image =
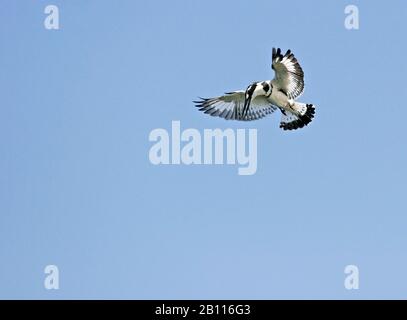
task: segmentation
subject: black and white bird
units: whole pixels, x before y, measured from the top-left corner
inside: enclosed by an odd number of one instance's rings
[[[313,119],[315,112],[315,108],[313,104],[302,103],[295,101],[303,92],[304,88],[304,75],[303,70],[290,49],[283,56],[279,47],[277,50],[273,47],[272,56],[272,68],[275,72],[275,79],[266,81],[255,82],[248,86],[245,91],[241,90],[226,93],[222,96],[207,99],[203,98],[199,101],[193,101],[200,110],[207,114],[224,118],[228,120],[238,120],[247,121],[260,119],[280,108],[282,115],[280,124],[280,128],[287,130],[294,130],[308,125]]]

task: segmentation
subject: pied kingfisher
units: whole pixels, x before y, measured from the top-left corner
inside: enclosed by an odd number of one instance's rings
[[[304,73],[299,63],[289,49],[283,56],[279,47],[277,50],[273,47],[272,56],[272,68],[275,72],[275,78],[272,80],[255,82],[247,87],[246,91],[241,90],[226,93],[222,96],[206,99],[202,97],[200,101],[193,101],[200,110],[207,114],[224,118],[228,120],[240,120],[247,121],[260,119],[273,112],[279,108],[282,113],[280,128],[287,130],[294,130],[303,127],[311,122],[315,113],[315,107],[311,104],[300,103],[293,100],[301,95],[304,89]]]

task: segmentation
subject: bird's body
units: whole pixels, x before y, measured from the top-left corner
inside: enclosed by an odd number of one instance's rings
[[[296,102],[295,99],[302,94],[304,87],[304,74],[301,67],[289,49],[283,57],[280,49],[273,49],[272,67],[275,71],[275,78],[271,80],[255,82],[248,86],[246,90],[235,91],[227,93],[223,96],[201,100],[196,102],[201,111],[208,114],[221,117],[230,120],[240,120],[247,121],[259,119],[277,110],[277,108],[281,110],[282,116],[280,127],[286,130],[291,130],[301,128],[309,124],[314,116],[315,110],[314,105]]]

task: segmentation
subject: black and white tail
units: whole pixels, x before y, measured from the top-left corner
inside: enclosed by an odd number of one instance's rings
[[[305,127],[311,122],[314,117],[315,112],[315,108],[313,104],[307,104],[303,103],[295,102],[293,109],[298,112],[298,115],[286,110],[281,109],[282,113],[282,119],[281,117],[280,127],[284,130],[294,130]]]

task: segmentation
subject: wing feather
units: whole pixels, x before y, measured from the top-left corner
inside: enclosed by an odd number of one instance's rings
[[[301,95],[304,90],[304,74],[302,68],[293,54],[289,49],[284,56],[281,54],[281,50],[279,47],[277,50],[273,47],[272,62],[272,68],[275,72],[275,78],[272,83],[277,87],[285,92],[290,99],[294,99]]]
[[[251,101],[250,108],[245,116],[242,115],[245,98],[245,91],[236,91],[232,92],[229,92],[222,96],[207,99],[202,97],[200,101],[194,101],[199,109],[201,111],[212,116],[216,116],[221,117],[227,120],[235,120],[248,121],[260,119],[273,112],[277,109],[263,96],[258,96]]]

